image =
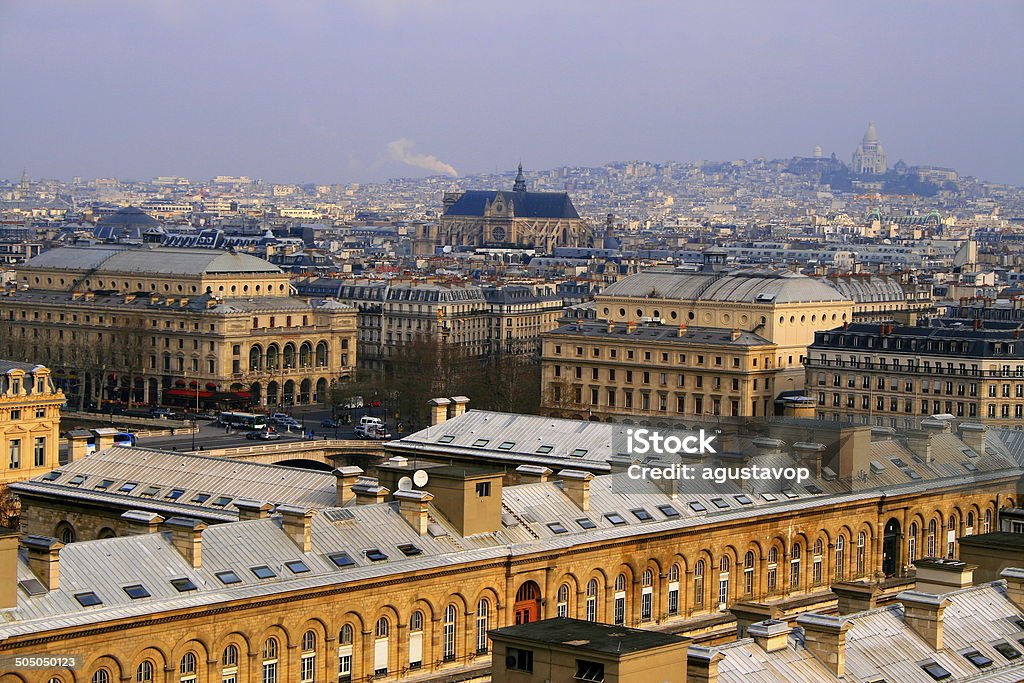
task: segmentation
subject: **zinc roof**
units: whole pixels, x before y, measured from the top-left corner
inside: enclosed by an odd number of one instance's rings
[[[606,287],[600,296],[604,298],[620,297],[665,299],[687,301],[709,301],[750,303],[761,301],[783,303],[848,301],[850,299],[825,282],[789,271],[747,270],[724,272],[687,272],[655,267],[624,278]]]

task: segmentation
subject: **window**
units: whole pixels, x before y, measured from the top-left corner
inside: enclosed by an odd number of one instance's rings
[[[649,569],[644,572],[642,579],[641,606],[641,613],[640,617],[642,622],[646,622],[651,621],[653,614],[653,571]]]
[[[218,572],[215,575],[223,584],[228,585],[240,583],[241,581],[240,577],[235,572],[230,570]]]
[[[589,449],[575,449],[570,452],[570,456],[575,457],[582,457],[586,455]]]
[[[491,494],[491,482],[478,482],[475,487],[477,497],[489,497]]]
[[[252,572],[257,578],[262,579],[266,579],[275,577],[276,573],[267,566],[263,565],[250,568]]]
[[[36,437],[34,440],[34,465],[37,467],[41,467],[46,465],[46,437]]]
[[[533,673],[533,652],[530,650],[509,647],[507,650],[506,661],[506,668],[510,670],[529,672]]]
[[[992,665],[994,660],[982,654],[977,650],[970,650],[962,653],[962,655],[978,668],[984,668]]]
[[[1015,660],[1021,657],[1021,653],[1007,642],[1003,641],[1001,642],[993,643],[993,648],[1007,659],[1010,660]]]
[[[951,678],[951,673],[938,663],[933,661],[927,661],[920,664],[921,668],[935,680],[943,680]]]
[[[194,652],[187,652],[182,658],[179,665],[180,681],[183,683],[191,682],[196,680],[197,666],[197,658]]]
[[[586,620],[592,622],[596,621],[597,615],[597,602],[598,584],[596,579],[591,579],[588,583],[586,595]]]
[[[148,660],[144,661],[138,666],[136,674],[136,683],[153,683],[154,679],[154,667],[152,662]]]
[[[342,568],[355,565],[355,561],[345,552],[334,553],[328,554],[328,557],[337,567]]]
[[[568,617],[569,586],[567,584],[563,584],[558,588],[557,595],[557,599],[556,603],[557,607],[556,613],[558,617]]]
[[[547,525],[552,532],[556,534],[563,534],[568,532],[565,526],[559,522],[552,522]]]
[[[505,441],[498,445],[498,450],[511,450],[515,446],[515,442],[509,441]]]
[[[75,594],[74,596],[81,606],[85,607],[101,605],[103,604],[102,600],[93,592],[89,591]]]
[[[745,556],[744,563],[744,595],[750,595],[753,593],[754,581],[754,567],[755,559],[753,551],[748,551]]]
[[[197,587],[193,581],[186,577],[172,579],[170,582],[175,589],[180,592],[187,592],[197,590]]]
[[[152,596],[145,587],[139,584],[135,585],[132,585],[123,587],[124,592],[131,598],[134,600]]]
[[[659,510],[668,518],[672,518],[677,517],[680,515],[679,511],[675,509],[672,505],[666,504],[657,506]]]
[[[622,525],[626,524],[626,520],[622,516],[615,512],[611,512],[604,515],[607,520],[614,525]]]
[[[605,676],[604,664],[585,660],[577,660],[577,669],[575,677],[576,680],[585,681],[593,683],[603,683]]]
[[[98,669],[93,675],[91,679],[91,683],[110,683],[110,677],[109,672],[105,669]]]
[[[679,608],[679,580],[680,570],[678,565],[672,565],[669,571],[668,576],[667,611],[669,616],[674,616],[678,614]]]
[[[291,561],[285,562],[285,566],[294,574],[306,573],[310,571],[308,566],[304,562],[300,560]]]
[[[692,501],[688,505],[692,511],[699,512],[703,512],[708,509],[701,503],[697,501]]]
[[[379,549],[374,548],[369,550],[365,551],[365,556],[370,560],[375,562],[382,561],[386,561],[389,557]]]
[[[261,683],[277,683],[278,663],[278,641],[272,637],[266,640],[262,649],[262,674]]]
[[[488,641],[487,632],[489,628],[489,601],[486,599],[481,599],[478,603],[477,608],[476,631],[476,650],[477,654],[482,654],[488,652]]]
[[[413,557],[422,554],[422,550],[418,547],[412,544],[403,544],[396,547],[406,556]]]
[[[311,683],[315,680],[316,662],[316,633],[310,630],[304,633],[301,643],[300,668],[300,679],[301,683]]]
[[[845,537],[842,535],[838,535],[835,546],[835,578],[839,580],[843,580],[845,576]]]
[[[175,488],[166,494],[165,498],[171,500],[176,500],[184,494],[184,490],[179,488]]]
[[[632,509],[631,512],[638,520],[643,521],[648,521],[653,519],[652,515],[646,510],[642,508]]]
[[[694,605],[699,607],[704,605],[704,578],[706,566],[703,559],[695,563],[694,572]]]

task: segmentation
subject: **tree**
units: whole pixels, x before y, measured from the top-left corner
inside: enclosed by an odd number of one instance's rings
[[[0,484],[0,527],[12,529],[16,529],[20,518],[21,506],[20,499],[4,485]]]

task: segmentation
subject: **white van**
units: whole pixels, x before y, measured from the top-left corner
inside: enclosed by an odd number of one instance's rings
[[[384,424],[380,418],[369,416],[364,416],[360,418],[359,425],[365,427],[370,425],[375,426],[381,426]]]

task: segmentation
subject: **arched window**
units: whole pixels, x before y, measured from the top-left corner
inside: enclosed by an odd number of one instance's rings
[[[597,620],[597,605],[598,583],[596,579],[591,579],[588,583],[586,595],[586,620],[592,622]]]
[[[136,677],[136,683],[153,683],[154,679],[154,668],[153,663],[149,660],[145,660],[137,666]]]
[[[951,514],[948,520],[947,527],[947,537],[946,556],[952,559],[955,555],[957,521],[957,519],[955,514]]]
[[[702,559],[697,561],[694,567],[694,605],[698,607],[703,606],[704,602],[704,577],[706,568],[705,561]]]
[[[753,551],[749,551],[745,554],[744,561],[744,595],[750,595],[753,593],[754,585],[754,574],[755,556]]]
[[[309,630],[303,634],[301,642],[300,667],[300,683],[311,683],[315,680],[316,664],[316,651],[317,637],[315,631]]]
[[[992,524],[992,512],[990,509],[986,509],[984,514],[984,518],[982,530],[982,533],[990,533]]]
[[[724,554],[719,563],[720,569],[718,588],[718,606],[721,610],[728,601],[731,564],[731,559]]]
[[[389,620],[385,617],[380,617],[376,623],[375,628],[375,638],[385,638],[389,637],[390,627]]]
[[[791,550],[791,588],[800,588],[802,579],[802,545],[799,543],[794,543]]]
[[[312,346],[309,342],[303,342],[299,350],[299,366],[303,368],[310,367],[312,360],[313,353]]]
[[[106,669],[102,669],[102,668],[95,671],[91,679],[91,683],[110,683],[110,675]]]
[[[845,537],[842,535],[838,535],[835,546],[835,578],[839,580],[843,580],[845,576]]]
[[[221,664],[222,668],[221,679],[223,683],[237,683],[238,679],[238,648],[233,644],[227,646],[222,653]]]
[[[250,348],[249,361],[250,359],[250,371],[257,371],[262,370],[263,356],[261,347],[255,345]]]
[[[766,573],[767,589],[770,593],[777,591],[778,552],[778,548],[773,546],[769,550],[767,560]]]
[[[918,523],[914,522],[909,526],[908,539],[908,563],[913,564],[917,558],[917,542],[919,531]]]
[[[866,571],[866,533],[862,530],[858,535],[857,543],[856,566],[857,576],[863,576]]]
[[[418,610],[412,613],[409,624],[409,668],[413,670],[419,669],[422,665],[423,635],[424,616],[422,612]]]
[[[567,584],[563,584],[558,588],[557,595],[557,616],[562,617],[568,617],[569,586]]]
[[[647,569],[642,576],[641,609],[641,621],[646,622],[651,621],[653,617],[653,570]]]
[[[625,594],[626,582],[625,574],[621,573],[616,578],[614,583],[613,618],[613,623],[617,625],[625,625],[626,592]]]
[[[373,652],[373,667],[375,676],[382,676],[387,675],[389,668],[389,654],[390,645],[389,641],[390,629],[390,623],[388,618],[382,616],[377,620],[374,630],[375,638]]]
[[[926,543],[926,552],[928,557],[936,557],[936,543],[937,523],[935,519],[933,519],[929,522]]]
[[[278,677],[278,642],[276,638],[270,637],[264,643],[262,649],[262,683],[277,683]]]
[[[973,511],[969,511],[966,516],[966,521],[965,526],[964,535],[971,535],[974,533],[975,519],[975,515]]]
[[[76,534],[72,525],[66,522],[63,522],[58,525],[56,536],[63,544],[67,545],[76,541]]]
[[[668,574],[667,609],[667,615],[672,616],[678,615],[679,610],[679,596],[680,586],[679,582],[680,572],[680,568],[678,564],[673,564],[670,568]]]
[[[454,604],[450,604],[446,607],[443,628],[443,661],[454,661],[456,654],[456,644],[455,640],[457,611]]]
[[[823,580],[823,558],[824,544],[823,540],[819,538],[815,543],[812,550],[812,580],[814,585],[820,585]]]
[[[315,352],[316,364],[319,367],[327,367],[329,363],[328,347],[326,342],[321,341],[317,344]]]
[[[190,683],[196,680],[197,670],[197,658],[194,652],[189,651],[181,658],[179,667],[180,679],[181,683]]]
[[[489,601],[485,598],[478,601],[477,609],[476,638],[476,650],[477,654],[483,654],[488,652],[488,641],[487,632],[489,628]],[[567,588],[564,584],[562,588]]]
[[[351,624],[344,624],[339,632],[338,641],[338,681],[351,681],[353,653],[353,635],[354,631]]]

